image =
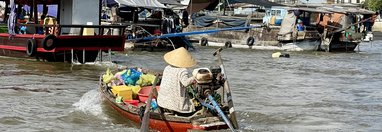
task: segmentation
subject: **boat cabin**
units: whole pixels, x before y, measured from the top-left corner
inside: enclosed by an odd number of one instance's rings
[[[149,40],[145,40],[146,37],[159,36],[164,34],[168,34],[182,32],[182,25],[180,20],[180,16],[171,9],[156,0],[149,0],[152,2],[147,2],[147,0],[108,0],[106,4],[107,6],[106,10],[112,10],[103,12],[111,12],[111,17],[103,17],[111,20],[103,19],[104,24],[110,23],[114,23],[118,24],[127,25],[126,34],[127,38],[127,42],[130,42],[134,44],[134,49],[137,49],[153,51],[155,47],[155,49],[168,50],[174,47],[181,47],[187,45],[192,45],[183,37],[173,37],[166,39],[160,39],[153,41]]]
[[[263,18],[263,24],[267,24],[273,26],[281,26],[281,23],[284,17],[287,13],[287,12],[290,7],[280,6],[272,6],[272,7],[267,9],[266,12],[265,16]]]
[[[352,8],[346,7],[332,6],[334,7],[320,7],[318,8],[329,11],[334,13],[330,14],[326,14],[321,16],[321,20],[319,24],[321,31],[320,31],[323,35],[323,43],[321,46],[321,48],[327,51],[336,51],[338,50],[353,51],[358,44],[363,41],[367,33],[371,31],[373,20],[372,16],[376,13],[365,9],[353,7]]]
[[[311,39],[312,40],[320,40],[319,31],[317,27],[318,22],[319,24],[320,18],[320,14],[331,14],[331,12],[323,10],[316,9],[310,8],[290,8],[284,17],[277,37],[279,41],[284,42],[289,42],[307,40]]]
[[[0,0],[6,2],[6,7],[10,7],[9,12],[5,12],[8,26],[8,33],[4,33],[0,34],[0,49],[10,51],[1,53],[0,55],[19,57],[33,57],[49,61],[61,61],[76,60],[82,63],[95,61],[99,53],[103,51],[123,51],[125,39],[124,32],[125,26],[100,25],[100,14],[101,0]],[[56,16],[50,14],[47,12],[55,12]],[[114,31],[114,34],[110,33]]]

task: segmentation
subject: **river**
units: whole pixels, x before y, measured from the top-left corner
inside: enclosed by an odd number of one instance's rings
[[[233,99],[236,110],[241,131],[382,131],[382,68],[382,41],[375,41],[372,45],[368,43],[363,43],[360,48],[361,52],[347,53],[303,52],[290,52],[290,58],[281,58],[275,59],[271,58],[272,51],[259,51],[247,49],[225,49],[221,52],[233,93]],[[139,131],[136,126],[113,110],[102,101],[98,91],[98,77],[109,65],[73,65],[65,63],[49,63],[2,57],[0,63],[0,131]],[[132,67],[137,66],[161,71],[166,65],[162,58],[163,52],[130,52],[124,53],[118,53],[111,59],[118,64]],[[216,57],[211,55],[216,48],[202,47],[197,47],[197,51],[191,52],[198,61],[197,67],[208,67],[216,64]]]

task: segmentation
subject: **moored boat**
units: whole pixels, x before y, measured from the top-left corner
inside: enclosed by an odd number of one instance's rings
[[[0,33],[0,55],[5,56],[25,58],[29,58],[48,61],[67,61],[72,62],[75,60],[82,63],[95,61],[99,53],[103,51],[123,51],[125,41],[124,30],[125,26],[111,25],[96,25],[100,22],[98,19],[100,15],[98,9],[100,8],[89,9],[89,11],[97,11],[90,14],[83,12],[84,8],[79,8],[73,4],[79,5],[84,4],[99,4],[99,2],[93,1],[77,1],[73,3],[73,0],[66,1],[58,0],[35,0],[34,2],[22,0],[1,0],[12,6],[8,20],[8,33]],[[45,7],[43,12],[47,12],[47,5],[57,5],[57,16],[45,16],[45,14],[38,16],[37,5],[42,5]],[[20,17],[22,13],[18,11],[16,14],[16,4],[20,11],[25,4],[35,9],[30,11],[29,18],[26,16]],[[95,17],[96,19],[92,18],[88,17]]]
[[[322,42],[320,46],[322,50],[333,52],[338,52],[338,51],[342,52],[353,51],[358,45],[360,43],[366,39],[366,37],[368,42],[372,34],[368,34],[368,32],[371,32],[372,24],[371,24],[374,18],[375,12],[364,9],[354,7],[352,8],[346,7],[335,6],[331,7],[318,7],[321,9],[326,10],[332,12],[331,14],[322,14],[321,16],[322,20],[318,23],[321,28],[322,36]]]

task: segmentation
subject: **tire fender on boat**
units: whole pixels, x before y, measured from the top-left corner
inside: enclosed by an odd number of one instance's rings
[[[248,47],[249,46],[253,46],[254,42],[255,42],[254,37],[250,36],[252,37],[248,37],[247,42]]]
[[[34,56],[35,55],[37,51],[37,47],[36,40],[32,39],[28,39],[27,41],[26,50],[26,54],[30,57]]]
[[[225,47],[228,48],[232,48],[232,44],[231,41],[227,41],[225,44]]]
[[[208,44],[208,39],[204,37],[201,39],[201,46],[207,46]]]
[[[47,35],[42,41],[42,45],[44,49],[50,51],[48,50],[53,50],[56,46],[55,47],[56,36],[51,34]]]

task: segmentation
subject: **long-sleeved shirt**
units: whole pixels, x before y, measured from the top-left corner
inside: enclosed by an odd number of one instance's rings
[[[160,90],[158,91],[158,95],[157,99],[158,105],[164,108],[175,111],[181,113],[189,113],[195,111],[194,105],[188,95],[185,87],[193,83],[193,77],[188,77],[188,72],[186,68],[179,68],[168,65],[164,70],[160,86]]]

